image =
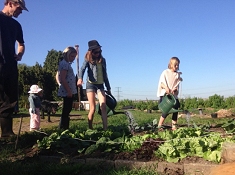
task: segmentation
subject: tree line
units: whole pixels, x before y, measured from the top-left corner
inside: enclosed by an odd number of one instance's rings
[[[222,109],[228,109],[235,108],[235,96],[233,96],[225,98],[224,96],[220,96],[220,95],[215,94],[212,96],[208,96],[210,97],[206,99],[195,97],[191,98],[179,99],[181,105],[180,109],[185,110],[199,109],[199,108],[203,109],[207,108]],[[140,101],[136,101],[125,99],[120,101],[119,100],[117,108],[119,109],[128,108],[135,108],[141,110],[158,110],[158,106],[159,102],[156,100],[157,101],[150,100]]]
[[[51,101],[59,101],[62,99],[57,96],[58,86],[55,79],[56,72],[58,69],[58,65],[59,61],[62,57],[62,51],[57,51],[53,49],[47,52],[48,53],[42,66],[38,62],[33,66],[28,66],[25,64],[18,64],[19,76],[19,85],[18,83],[19,90],[18,95],[19,93],[19,108],[27,108],[28,102],[28,92],[31,85],[36,84],[40,86],[43,90],[44,99]],[[225,108],[223,109],[235,108],[235,96],[227,97],[221,96],[216,94],[206,99],[195,97],[191,98],[179,99],[181,104],[181,109],[185,110],[190,109],[205,108],[212,107],[210,108],[220,109]],[[117,108],[122,108],[126,106],[132,106],[136,108],[142,110],[149,109],[158,110],[158,101],[153,101],[149,100],[143,101],[135,101],[126,99],[118,102]],[[80,92],[83,93],[83,91]],[[74,99],[77,100],[77,98]]]
[[[55,78],[56,72],[58,69],[58,63],[59,61],[62,57],[62,51],[57,51],[53,49],[49,51],[45,59],[45,62],[41,66],[38,62],[33,66],[28,66],[25,64],[18,64],[19,79],[18,83],[19,105],[20,108],[27,108],[28,102],[28,92],[30,88],[31,85],[36,84],[43,89],[43,95],[44,99],[52,101],[62,100],[57,96],[58,87],[58,83],[57,85]]]

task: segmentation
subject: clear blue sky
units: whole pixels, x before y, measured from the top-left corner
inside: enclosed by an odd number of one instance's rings
[[[134,100],[145,99],[153,100],[158,99],[156,95],[159,77],[162,71],[167,68],[169,60],[172,56],[176,56],[181,60],[180,69],[183,80],[180,90],[180,97],[200,97],[205,98],[217,94],[226,97],[235,95],[235,0],[229,0],[118,0],[116,1],[105,0],[26,0],[26,5],[30,12],[24,11],[17,19],[23,26],[26,49],[22,62],[32,67],[37,62],[42,65],[48,52],[52,49],[63,51],[65,47],[79,44],[80,48],[80,52],[79,56],[81,65],[88,47],[86,43],[90,40],[95,39],[102,45],[103,55],[106,58],[108,66],[108,72],[113,94],[119,100],[126,99],[130,99]],[[73,65],[75,73],[77,71],[76,62]]]

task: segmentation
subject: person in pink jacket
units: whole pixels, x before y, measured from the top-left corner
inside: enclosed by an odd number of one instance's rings
[[[179,89],[179,85],[182,80],[183,79],[179,76],[183,73],[179,72],[178,73],[180,61],[177,57],[172,57],[169,62],[168,67],[168,69],[164,70],[161,75],[160,78],[158,86],[157,96],[160,97],[160,104],[165,94],[171,94],[175,96],[176,102],[175,106],[172,108],[176,109],[176,110],[180,108],[180,103],[178,99]],[[176,112],[172,114],[172,130],[176,130],[177,120],[178,116],[178,112]],[[168,115],[169,114],[162,114],[159,121],[158,126],[160,130],[162,129],[162,125],[165,119]]]

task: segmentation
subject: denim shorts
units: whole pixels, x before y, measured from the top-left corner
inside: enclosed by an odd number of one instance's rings
[[[87,82],[86,85],[86,92],[95,92],[95,93],[104,91],[104,85],[102,84],[94,84]]]

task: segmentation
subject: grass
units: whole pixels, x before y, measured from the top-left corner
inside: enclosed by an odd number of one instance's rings
[[[18,155],[23,154],[23,149],[28,146],[23,144],[29,140],[36,144],[36,140],[41,136],[31,132],[26,132],[21,135],[21,143],[16,151],[15,148],[14,140],[9,140],[8,143],[0,140],[0,175],[7,175],[9,174],[14,175],[26,175],[30,174],[38,175],[42,174],[44,175],[55,174],[60,175],[64,174],[77,175],[75,174],[84,175],[94,174],[101,175],[139,175],[157,175],[157,173],[153,171],[142,169],[136,169],[130,170],[122,169],[118,170],[112,169],[109,170],[86,166],[79,164],[68,164],[44,163],[34,158],[27,160],[20,160],[13,162],[9,162],[7,158],[13,154]],[[136,121],[139,125],[143,125],[147,123],[151,123],[155,119],[159,120],[161,114],[155,110],[151,113],[147,113],[143,111],[130,110],[134,117]],[[88,111],[72,111],[71,116],[82,115],[78,118],[72,119],[70,125],[71,130],[76,130],[76,128],[84,131],[88,129],[87,118]],[[128,125],[128,120],[123,111],[117,111],[116,114],[108,117],[108,121],[109,129],[120,126],[125,127]],[[217,118],[215,119],[208,117],[196,115],[192,117],[193,121],[198,125],[211,124],[222,124],[227,122],[229,118]],[[49,134],[54,132],[58,127],[58,122],[54,122],[43,126],[44,131]],[[102,130],[102,120],[100,115],[96,113],[94,119],[94,129]],[[20,115],[24,115],[24,122],[29,124],[29,119],[27,111],[22,111]],[[177,122],[182,125],[187,124],[185,118],[181,117]],[[56,115],[51,117],[57,121],[58,121],[62,111],[58,111]],[[171,123],[171,115],[166,118],[165,124],[170,125]],[[15,117],[14,124],[16,127],[19,123],[19,119]]]

